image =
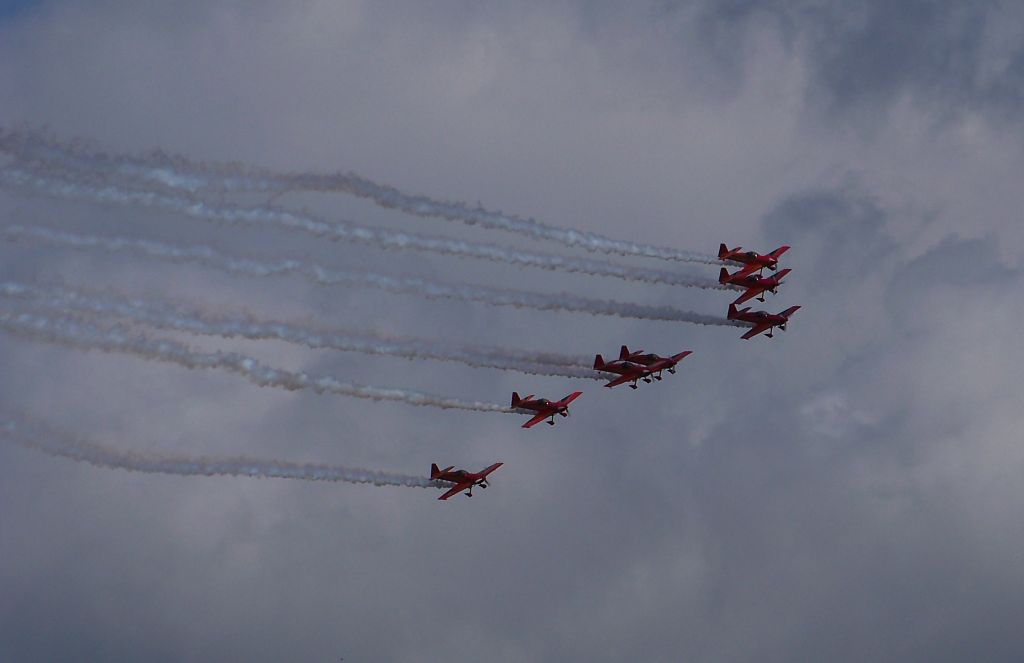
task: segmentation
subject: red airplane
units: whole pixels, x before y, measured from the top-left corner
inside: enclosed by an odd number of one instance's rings
[[[560,401],[552,402],[545,398],[533,399],[533,394],[521,399],[516,391],[512,393],[511,408],[538,412],[521,427],[529,428],[549,418],[548,424],[554,426],[554,415],[569,416],[568,405],[583,393],[578,391],[568,395]]]
[[[789,317],[802,307],[793,306],[777,314],[770,314],[764,311],[750,312],[750,306],[737,311],[735,304],[730,304],[727,316],[729,320],[739,320],[753,324],[753,328],[741,337],[747,340],[761,333],[766,331],[769,338],[773,337],[773,330],[776,326],[785,331]]]
[[[498,462],[477,473],[473,473],[462,470],[455,470],[450,466],[442,470],[435,464],[431,464],[431,479],[437,481],[453,482],[454,486],[437,499],[446,500],[450,497],[462,491],[468,491],[465,496],[472,497],[472,488],[478,485],[482,488],[488,487],[487,476],[504,464]]]
[[[653,372],[658,372],[654,379],[661,380],[660,375],[662,371],[667,370],[674,375],[675,371],[675,367],[681,360],[690,355],[693,351],[684,351],[666,358],[653,353],[643,353],[643,351],[638,351],[630,352],[627,346],[623,345],[620,350],[620,358],[624,356],[628,357],[628,361],[640,364],[645,366]]]
[[[645,366],[628,361],[618,360],[606,363],[601,355],[595,355],[594,369],[600,371],[617,374],[621,376],[613,379],[604,386],[609,387],[613,387],[631,381],[630,388],[637,389],[637,381],[642,379],[646,384],[651,382],[651,371]]]
[[[676,365],[693,351],[687,351],[668,357],[664,357],[651,353],[645,354],[641,351],[630,352],[627,346],[623,345],[620,350],[619,360],[605,363],[601,354],[596,355],[594,366],[595,370],[619,374],[620,377],[613,379],[604,386],[611,388],[629,382],[632,389],[636,389],[638,379],[650,384],[652,377],[660,382],[664,369],[674,374]]]
[[[766,255],[762,255],[752,251],[743,252],[739,246],[730,250],[725,243],[721,243],[718,256],[721,261],[731,261],[745,264],[747,267],[737,273],[743,275],[762,270],[766,267],[774,271],[777,267],[779,257],[789,250],[789,246],[784,245]]]
[[[747,289],[732,303],[737,306],[755,297],[761,302],[765,302],[764,293],[769,292],[776,295],[776,289],[782,280],[793,270],[786,268],[768,277],[759,276],[745,270],[740,270],[730,275],[725,267],[720,270],[719,283],[726,285],[735,285]]]

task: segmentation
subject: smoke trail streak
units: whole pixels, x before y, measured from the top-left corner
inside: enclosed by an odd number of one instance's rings
[[[608,238],[595,233],[555,227],[528,218],[472,207],[463,202],[434,200],[426,196],[406,194],[393,187],[377,183],[353,173],[320,174],[314,173],[279,174],[238,164],[205,164],[159,152],[141,156],[109,155],[26,132],[6,132],[0,136],[0,148],[25,160],[45,163],[56,161],[68,168],[113,170],[125,176],[158,182],[166,186],[197,192],[204,190],[268,192],[277,194],[295,191],[340,192],[369,200],[382,207],[394,209],[416,216],[438,218],[505,231],[602,253],[650,257],[668,260],[720,264],[716,256]]]
[[[283,260],[271,263],[227,257],[206,246],[180,247],[153,241],[115,237],[106,238],[55,231],[39,227],[9,226],[4,233],[8,241],[29,238],[79,249],[98,249],[110,252],[132,252],[175,262],[193,262],[232,273],[253,276],[297,275],[320,285],[340,285],[378,289],[398,294],[421,296],[430,299],[448,299],[546,311],[559,311],[719,326],[746,326],[722,317],[706,315],[667,306],[654,306],[607,300],[599,300],[562,293],[550,295],[464,284],[448,284],[410,277],[394,277],[364,272],[344,272],[328,269],[316,264],[292,260]]]
[[[252,340],[274,339],[317,349],[329,349],[399,357],[412,360],[425,359],[457,362],[474,367],[510,370],[528,374],[604,380],[601,375],[585,367],[585,360],[580,358],[578,367],[545,365],[537,360],[527,361],[505,355],[498,348],[488,353],[470,349],[448,348],[424,341],[390,341],[343,332],[311,329],[284,322],[256,320],[250,317],[232,317],[216,316],[177,304],[136,298],[129,299],[119,296],[58,287],[43,288],[17,283],[0,283],[0,296],[28,302],[31,306],[61,313],[71,310],[102,316],[106,319],[117,317],[163,329],[231,338],[240,337]]]
[[[307,389],[319,394],[329,394],[383,401],[395,401],[419,406],[487,412],[516,413],[514,409],[497,404],[464,400],[404,389],[369,386],[343,382],[331,376],[314,377],[302,372],[295,372],[269,367],[250,357],[234,352],[199,352],[175,341],[163,339],[156,340],[118,328],[108,330],[66,319],[51,318],[37,314],[0,310],[0,329],[34,340],[38,340],[84,350],[95,350],[128,354],[143,358],[175,364],[190,369],[217,369],[236,374],[259,386],[279,388],[294,391]]]
[[[324,481],[393,486],[431,488],[447,488],[449,484],[431,480],[426,477],[332,465],[304,464],[275,460],[267,460],[242,457],[198,457],[161,455],[118,450],[83,440],[43,423],[20,416],[0,414],[0,437],[18,445],[54,456],[87,463],[95,466],[141,472],[190,476],[234,476],[260,478],[283,478],[310,481]]]
[[[201,220],[229,225],[262,226],[268,225],[332,240],[367,244],[383,250],[410,250],[466,258],[477,259],[539,269],[617,278],[629,281],[719,290],[731,289],[710,278],[667,271],[550,254],[527,252],[497,245],[367,227],[343,221],[324,221],[305,213],[300,214],[267,205],[260,207],[243,207],[231,205],[218,205],[184,196],[174,195],[151,189],[134,189],[112,186],[107,182],[93,183],[60,178],[21,169],[7,167],[0,169],[0,186],[23,189],[52,197],[166,210]]]

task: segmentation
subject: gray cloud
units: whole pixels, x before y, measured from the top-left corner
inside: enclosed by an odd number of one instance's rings
[[[1019,35],[1024,17],[1012,3],[982,2],[968,4],[919,1],[896,3],[882,2],[850,3],[795,0],[778,2],[741,2],[711,3],[701,10],[701,23],[709,27],[704,34],[714,51],[726,54],[727,68],[737,68],[733,62],[754,30],[773,30],[784,43],[799,52],[811,75],[806,98],[810,110],[826,112],[825,128],[837,122],[864,132],[877,132],[896,105],[909,100],[937,123],[963,119],[964,114],[981,112],[996,121],[1015,123],[1021,95],[1020,62],[1024,52],[1014,35]]]
[[[1019,148],[997,130],[1017,102],[1020,29],[1007,5],[943,11],[940,5],[740,3],[648,7],[390,3],[192,4],[171,13],[162,3],[47,4],[0,25],[0,124],[48,124],[57,136],[83,136],[110,152],[160,147],[201,159],[240,160],[283,170],[354,170],[412,192],[466,201],[630,241],[709,252],[722,241],[764,251],[786,242],[793,275],[764,308],[804,307],[777,338],[740,341],[738,329],[512,310],[309,285],[296,279],[256,281],[203,268],[21,244],[0,244],[0,276],[11,281],[104,288],[327,328],[371,327],[383,333],[583,355],[614,353],[621,343],[663,353],[694,349],[676,375],[636,391],[586,386],[570,420],[524,432],[515,417],[451,412],[263,389],[230,375],[199,373],[129,357],[75,352],[4,335],[0,344],[0,395],[6,408],[22,409],[118,449],[156,455],[251,456],[421,474],[434,462],[475,467],[505,461],[481,495],[441,504],[423,491],[238,478],[164,477],[98,469],[0,443],[0,658],[14,660],[447,660],[454,650],[506,661],[1019,660],[1018,616],[1022,610],[1019,367],[1022,362],[1019,242]],[[121,235],[269,257],[291,255],[336,268],[611,299],[722,315],[728,293],[635,284],[423,255],[386,253],[260,229],[223,229],[165,211],[37,199],[5,191],[0,196],[3,225],[39,221],[68,232]],[[235,351],[290,370],[504,403],[512,389],[559,397],[573,388],[568,379],[302,348],[273,341],[187,337],[161,331],[206,351]],[[346,197],[291,194],[274,203],[325,218],[550,252],[563,249],[400,214]]]

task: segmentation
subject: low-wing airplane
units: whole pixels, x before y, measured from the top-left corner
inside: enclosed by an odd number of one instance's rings
[[[729,320],[740,320],[745,322],[752,323],[753,327],[741,337],[747,340],[766,331],[769,338],[773,337],[773,330],[776,326],[785,331],[789,319],[801,306],[793,306],[777,314],[771,314],[764,311],[757,311],[751,312],[749,307],[737,310],[735,304],[730,304],[727,316]]]
[[[725,267],[720,270],[719,283],[726,285],[735,285],[747,289],[732,303],[737,306],[755,297],[761,302],[765,302],[764,293],[769,292],[776,295],[777,289],[783,279],[793,270],[786,268],[768,277],[760,276],[742,269],[730,275]]]
[[[471,498],[473,488],[479,485],[482,489],[488,486],[487,476],[504,464],[498,461],[478,473],[472,473],[465,470],[454,470],[454,466],[450,466],[442,470],[435,464],[431,464],[431,479],[437,481],[446,481],[455,485],[437,499],[446,500],[450,497],[462,491],[467,491],[466,496]]]
[[[628,361],[616,360],[609,362],[604,361],[602,355],[598,354],[595,357],[594,370],[616,374],[620,376],[611,380],[604,386],[612,387],[629,382],[632,389],[637,389],[637,381],[642,379],[646,384],[651,382],[651,371],[645,366]]]
[[[583,393],[578,391],[570,394],[558,401],[552,402],[545,398],[534,399],[532,394],[524,398],[520,398],[517,392],[513,392],[511,403],[512,408],[536,412],[537,414],[523,424],[522,428],[529,428],[547,419],[550,426],[554,424],[554,415],[569,416],[568,406]]]
[[[719,250],[718,258],[723,261],[731,261],[748,265],[738,273],[743,275],[762,270],[766,267],[774,271],[777,267],[779,257],[791,248],[786,245],[780,247],[768,254],[763,255],[753,251],[744,251],[738,246],[733,249],[729,249],[726,244],[722,243]]]
[[[654,379],[661,379],[660,375],[662,371],[667,370],[674,375],[675,371],[675,367],[681,360],[690,355],[693,351],[686,351],[667,357],[662,357],[654,353],[643,353],[643,351],[638,351],[630,352],[627,346],[623,345],[620,351],[620,356],[625,355],[629,357],[628,361],[646,366],[650,371],[658,373]]]
[[[685,351],[669,357],[662,357],[656,354],[639,351],[632,352],[624,344],[620,350],[619,359],[611,362],[605,362],[600,354],[595,356],[594,369],[620,375],[605,385],[610,388],[629,382],[632,389],[636,389],[638,379],[650,384],[652,378],[661,381],[664,369],[674,374],[676,365],[693,351]]]

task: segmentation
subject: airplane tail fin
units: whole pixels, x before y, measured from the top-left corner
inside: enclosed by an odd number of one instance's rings
[[[630,355],[630,351],[626,345],[622,345],[620,349],[619,358],[620,361],[626,360]]]
[[[787,245],[783,245],[778,248],[770,253],[769,256],[775,259],[777,259],[783,254],[791,248],[791,247]]]
[[[593,367],[596,371],[601,369],[606,365],[601,354],[596,354]]]
[[[519,406],[521,399],[518,393],[514,391],[512,395],[511,403],[511,407],[515,408]]]
[[[727,319],[731,320],[736,318],[737,312],[736,304],[730,304],[728,311]]]
[[[727,254],[729,253],[729,249],[725,243],[721,243],[720,246],[718,255],[719,259],[724,259]]]
[[[440,470],[436,463],[432,463],[431,468],[431,476],[430,474],[431,479],[437,479],[440,473]]]
[[[726,268],[722,266],[719,276],[718,280],[720,284],[726,284],[728,281],[730,276]]]
[[[802,307],[800,306],[793,306],[781,312],[780,315],[787,319]]]

